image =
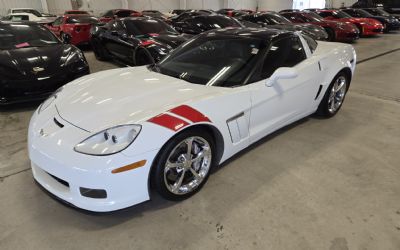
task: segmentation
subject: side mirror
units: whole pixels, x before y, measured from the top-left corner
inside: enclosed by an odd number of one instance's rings
[[[272,87],[278,80],[283,79],[292,79],[297,77],[298,75],[298,73],[296,69],[288,67],[280,67],[282,68],[278,68],[271,76],[271,77],[266,80],[266,86],[268,87]]]

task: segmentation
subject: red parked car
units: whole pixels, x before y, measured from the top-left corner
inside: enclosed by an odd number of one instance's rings
[[[121,18],[133,16],[133,17],[137,17],[142,16],[142,13],[134,10],[126,9],[113,9],[105,12],[100,18],[100,22],[107,23],[116,18]]]
[[[76,45],[86,44],[90,42],[90,31],[93,24],[98,24],[99,20],[96,17],[87,15],[65,15],[58,18],[52,23],[47,26],[55,35],[59,37],[66,43],[70,43]]]
[[[303,11],[299,12],[284,12],[280,14],[287,18],[294,23],[308,23],[320,26],[326,30],[328,34],[328,40],[333,41],[347,42],[351,42],[359,38],[359,31],[357,27],[353,24],[344,22],[329,20],[324,20],[322,17],[315,13],[307,11],[308,12]]]
[[[313,11],[322,17],[326,20],[334,20],[343,22],[352,23],[357,26],[360,31],[360,36],[368,36],[375,35],[379,34],[383,32],[383,27],[382,23],[374,19],[370,18],[359,18],[353,17],[346,13],[340,10],[326,9],[322,9]]]

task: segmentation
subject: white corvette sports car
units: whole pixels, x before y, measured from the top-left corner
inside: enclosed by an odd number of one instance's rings
[[[150,199],[149,189],[153,188],[166,199],[181,200],[189,197],[201,189],[207,180],[211,169],[265,136],[283,127],[315,112],[327,117],[335,115],[342,105],[355,69],[356,55],[352,46],[347,44],[320,42],[293,32],[267,29],[252,29],[243,28],[212,31],[196,37],[182,45],[157,64],[143,67],[115,69],[85,76],[68,84],[54,94],[40,106],[31,119],[29,131],[29,155],[35,180],[52,194],[72,205],[87,210],[101,212],[122,209]]]

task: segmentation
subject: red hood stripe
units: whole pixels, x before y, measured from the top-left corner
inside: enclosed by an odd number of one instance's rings
[[[148,122],[150,122],[164,127],[170,129],[174,131],[177,131],[189,125],[187,122],[176,117],[172,116],[168,114],[162,114],[148,120]]]
[[[193,123],[202,122],[211,122],[208,117],[204,115],[195,109],[190,107],[191,106],[184,105],[182,105],[168,111],[169,112],[175,114],[193,122]]]

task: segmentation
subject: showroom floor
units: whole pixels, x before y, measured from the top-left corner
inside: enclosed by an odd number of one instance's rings
[[[306,119],[267,138],[231,161],[214,173],[202,191],[190,199],[180,203],[168,202],[156,196],[152,201],[112,214],[100,215],[86,214],[61,204],[44,193],[33,181],[26,150],[26,137],[27,125],[34,108],[20,107],[9,110],[2,109],[0,113],[0,239],[0,249],[163,249],[327,249],[334,250],[357,249],[400,249],[400,50],[363,62],[358,67],[349,95],[341,112],[331,120],[312,118]],[[400,33],[383,35],[379,38],[361,39],[355,45],[360,61],[400,47]],[[91,52],[86,52],[93,72],[117,66],[109,63],[96,62]]]

